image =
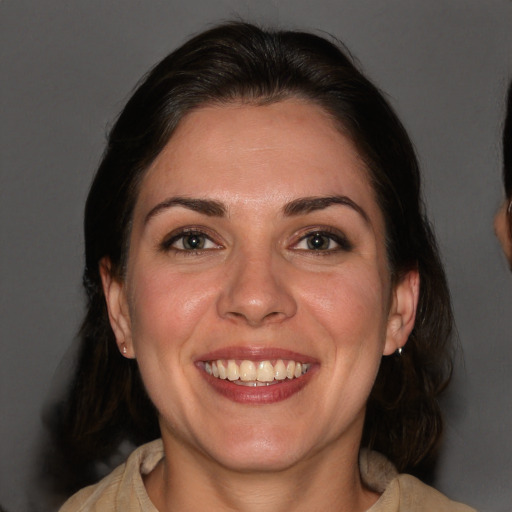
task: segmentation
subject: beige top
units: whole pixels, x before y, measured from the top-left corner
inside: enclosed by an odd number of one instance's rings
[[[161,439],[141,446],[132,453],[125,463],[121,465],[97,484],[85,488],[74,495],[63,505],[59,512],[158,512],[147,493],[141,476],[151,472],[163,456],[163,447]],[[450,500],[437,491],[409,475],[398,475],[393,465],[383,456],[375,452],[363,450],[360,457],[360,467],[362,478],[369,488],[382,494],[378,500],[367,512],[477,512],[473,509]]]

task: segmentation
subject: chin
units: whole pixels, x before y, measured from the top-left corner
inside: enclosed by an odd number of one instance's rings
[[[242,473],[267,473],[284,471],[295,465],[300,458],[300,454],[295,450],[283,450],[282,447],[270,450],[265,446],[263,450],[252,447],[248,448],[241,447],[234,450],[229,450],[229,453],[225,453],[221,456],[221,460],[216,460],[222,465],[230,470]]]
[[[223,440],[219,443],[223,448],[218,451],[218,444],[213,450],[208,450],[215,460],[224,466],[234,471],[243,472],[264,472],[283,471],[297,463],[300,458],[304,455],[303,442],[299,442],[301,437],[279,429],[271,430],[267,427],[264,432],[247,429],[242,433],[238,431],[225,435]]]

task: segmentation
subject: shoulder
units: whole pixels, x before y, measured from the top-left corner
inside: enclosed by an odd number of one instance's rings
[[[111,473],[96,484],[84,488],[69,498],[58,512],[87,512],[107,510],[114,510],[113,506],[115,502],[115,498],[125,471],[126,463],[117,468]]]
[[[161,439],[138,447],[129,457],[126,462],[118,467],[98,483],[87,487],[81,490],[66,501],[59,512],[99,512],[114,511],[133,512],[137,511],[146,512],[152,512],[156,510],[151,503],[146,493],[142,479],[142,475],[149,473],[163,457],[163,449]]]
[[[438,491],[412,476],[404,474],[398,474],[392,463],[382,455],[374,451],[364,450],[360,454],[359,462],[362,480],[369,488],[382,494],[381,496],[368,512],[477,512],[472,508],[451,500]]]
[[[461,503],[453,501],[435,489],[423,483],[413,476],[402,474],[397,477],[391,484],[397,486],[400,506],[399,511],[430,511],[435,510],[439,512],[476,512],[475,509]]]

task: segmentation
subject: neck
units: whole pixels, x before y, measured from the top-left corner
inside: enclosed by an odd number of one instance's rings
[[[274,472],[241,472],[224,467],[198,453],[174,444],[166,446],[165,452],[172,455],[163,459],[151,474],[146,477],[145,482],[150,498],[160,512],[208,510],[212,512],[228,511],[247,512],[287,512],[291,510],[302,512],[314,510],[335,510],[341,512],[366,511],[378,498],[378,494],[365,488],[361,481],[358,463],[358,449],[340,450],[335,446],[330,447],[329,456],[318,454],[290,468]]]

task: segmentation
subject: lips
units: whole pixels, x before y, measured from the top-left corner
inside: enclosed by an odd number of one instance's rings
[[[229,399],[240,403],[267,404],[287,399],[302,389],[309,381],[314,370],[318,366],[311,358],[288,351],[279,350],[235,348],[230,350],[220,351],[203,356],[196,364],[205,380],[218,392]]]

